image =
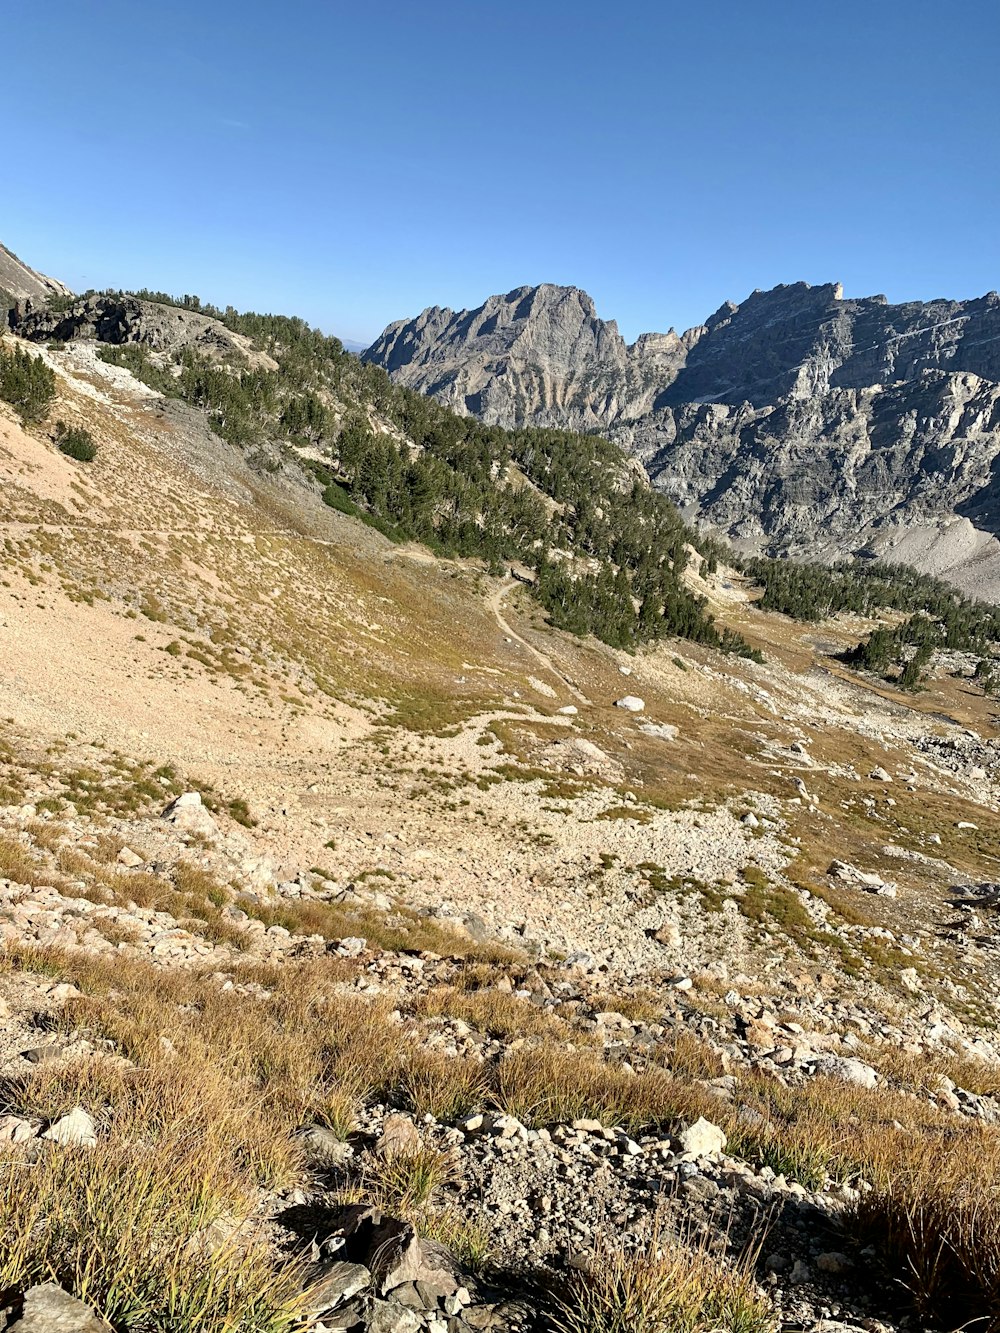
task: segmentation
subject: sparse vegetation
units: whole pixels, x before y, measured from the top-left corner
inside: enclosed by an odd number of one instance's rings
[[[773,1310],[755,1282],[749,1261],[726,1262],[693,1241],[687,1244],[670,1234],[665,1224],[657,1218],[650,1238],[643,1248],[628,1250],[621,1242],[607,1241],[598,1249],[558,1303],[554,1321],[558,1333],[768,1333],[778,1325]]]

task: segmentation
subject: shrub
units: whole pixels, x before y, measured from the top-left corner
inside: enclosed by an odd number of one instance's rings
[[[55,426],[55,443],[62,453],[78,461],[85,462],[93,461],[97,453],[97,447],[90,434],[85,428],[68,426],[60,419]]]

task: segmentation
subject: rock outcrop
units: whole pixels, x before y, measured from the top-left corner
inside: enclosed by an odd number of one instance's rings
[[[135,343],[155,352],[169,353],[187,345],[212,355],[234,354],[250,360],[250,341],[230,330],[218,320],[189,309],[146,300],[118,293],[99,293],[77,298],[72,304],[54,309],[19,305],[11,314],[11,327],[19,336],[34,341],[56,340],[62,342],[88,339],[115,345]]]
[[[881,296],[846,300],[839,285],[799,283],[754,293],[740,305],[729,303],[688,333],[645,334],[629,346],[612,323],[599,320],[590,297],[576,289],[543,285],[493,297],[476,311],[427,310],[416,319],[391,325],[365,355],[401,382],[494,424],[555,426],[608,432],[644,462],[652,480],[685,510],[750,548],[830,556],[867,550],[908,561],[987,595],[1000,589],[1000,296],[891,305]]]

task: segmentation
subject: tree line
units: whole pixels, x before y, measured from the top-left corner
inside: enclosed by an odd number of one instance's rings
[[[125,366],[154,387],[203,409],[214,432],[242,448],[285,442],[316,447],[324,461],[310,463],[329,505],[368,520],[391,537],[417,539],[441,554],[482,558],[495,573],[511,561],[525,564],[535,572],[532,591],[556,626],[624,648],[674,635],[760,660],[740,634],[718,629],[704,599],[691,591],[682,578],[692,553],[714,565],[721,547],[686,526],[674,506],[634,471],[621,449],[601,437],[547,429],[508,430],[455,414],[429,398],[394,385],[385,371],[347,354],[340,343],[298,319],[203,306],[196,296],[170,302],[218,319],[268,353],[278,369],[254,368],[237,359],[217,360],[186,346],[166,365],[139,344],[102,347],[103,359]],[[163,301],[165,294],[142,291],[138,298]]]

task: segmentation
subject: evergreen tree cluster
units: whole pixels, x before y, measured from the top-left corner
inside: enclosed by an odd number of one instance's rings
[[[804,621],[818,621],[842,611],[870,615],[886,608],[906,613],[922,612],[944,626],[945,648],[969,649],[976,643],[1000,639],[1000,608],[965,596],[943,581],[907,566],[877,562],[843,561],[828,565],[762,557],[732,559],[742,571],[761,585],[764,592],[757,604],[761,609],[776,611]]]
[[[990,646],[1000,641],[1000,607],[965,596],[941,580],[901,564],[840,562],[831,566],[754,557],[739,562],[742,571],[762,584],[764,593],[757,604],[761,609],[781,612],[800,620],[817,621],[844,610],[870,616],[887,609],[910,613],[909,618],[893,628],[879,627],[844,658],[853,665],[888,679],[907,689],[918,688],[935,649],[980,653],[988,666]]]
[[[0,397],[15,407],[25,422],[30,423],[41,421],[47,414],[56,396],[56,381],[54,372],[48,367],[40,356],[34,356],[24,348],[15,347],[10,350],[0,348]]]
[[[921,612],[893,628],[880,627],[875,630],[854,649],[844,655],[845,660],[860,669],[869,671],[895,683],[905,690],[916,690],[922,681],[935,649],[947,646],[945,628],[941,622],[933,620]]]
[[[512,560],[535,570],[533,592],[557,626],[623,647],[674,635],[761,660],[738,633],[718,631],[705,603],[681,580],[692,550],[713,569],[722,548],[686,527],[673,505],[633,471],[620,448],[599,437],[546,429],[505,430],[449,411],[434,400],[393,384],[386,372],[346,353],[340,343],[297,319],[217,309],[189,296],[170,303],[217,318],[272,357],[277,370],[254,368],[236,358],[219,361],[186,346],[165,366],[136,344],[101,348],[103,359],[126,366],[151,386],[204,409],[215,432],[238,447],[285,442],[317,448],[325,460],[310,464],[331,507],[364,518],[391,537],[417,539],[443,554],[480,557],[497,573]],[[166,302],[165,294],[142,291],[139,298]]]

